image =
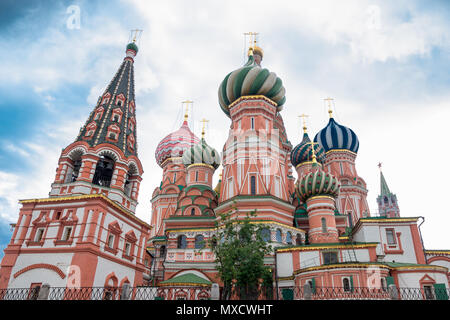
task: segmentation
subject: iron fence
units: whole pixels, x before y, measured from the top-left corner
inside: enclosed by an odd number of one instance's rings
[[[85,287],[79,288],[57,287],[44,286],[40,287],[28,288],[16,288],[0,289],[0,300],[181,300],[194,300],[211,299],[211,289],[207,287],[111,287]],[[423,288],[397,288],[393,286],[388,288],[346,287],[306,287],[281,287],[270,291],[265,288],[257,292],[252,296],[242,296],[242,292],[234,288],[227,298],[233,300],[243,299],[258,300],[373,300],[449,300],[450,288],[433,288],[433,290],[427,290]]]
[[[435,288],[432,290],[427,290],[423,288],[408,288],[404,287],[398,288],[394,286],[387,288],[350,287],[312,287],[307,286],[303,287],[289,287],[279,288],[278,295],[278,299],[283,300],[449,300],[450,292],[450,288]]]

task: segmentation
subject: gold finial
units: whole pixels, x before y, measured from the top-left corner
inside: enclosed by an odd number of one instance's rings
[[[140,36],[142,34],[143,30],[139,29],[133,29],[135,30],[131,30],[131,32],[132,42],[135,43],[139,35]]]
[[[306,144],[309,144],[311,145],[312,157],[312,161],[313,163],[317,163],[314,147],[315,144],[319,144],[317,142],[311,141]]]
[[[205,126],[208,121],[209,123],[209,120],[206,120],[204,117],[201,121],[203,125],[202,128],[202,133],[201,131],[202,138],[204,138],[205,132]]]
[[[188,117],[189,108],[193,103],[193,101],[187,100],[183,101],[182,102],[183,107],[186,106],[184,117],[184,120],[187,121]]]
[[[304,114],[300,114],[302,115],[298,116],[302,118],[303,128],[304,133],[308,132],[307,131],[306,120],[306,118],[310,116],[305,114]]]
[[[380,171],[381,171],[382,163],[383,162],[379,162],[377,166],[378,166]]]
[[[249,43],[248,56],[253,55],[253,52],[256,47],[257,41],[257,35],[260,33],[254,32],[248,32],[244,33],[245,38],[246,37],[249,36]]]
[[[334,99],[329,97],[323,100],[326,101],[328,106],[328,111],[330,119],[331,118],[333,118],[332,113],[333,112],[332,109],[332,102]]]

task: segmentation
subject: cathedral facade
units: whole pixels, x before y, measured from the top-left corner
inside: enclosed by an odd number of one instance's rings
[[[273,248],[272,254],[265,256],[264,263],[273,270],[274,287],[279,288],[285,298],[296,298],[295,288],[308,288],[313,293],[319,288],[340,288],[351,293],[355,288],[421,288],[430,296],[449,288],[450,250],[425,250],[419,228],[424,217],[401,217],[396,195],[390,192],[384,177],[380,171],[379,215],[371,216],[367,200],[367,185],[355,168],[360,141],[354,131],[335,120],[330,108],[328,123],[311,140],[305,125],[302,139],[295,146],[289,141],[281,113],[286,102],[284,83],[274,72],[262,67],[263,50],[255,45],[250,47],[246,64],[225,76],[218,90],[219,107],[230,120],[229,135],[220,152],[208,144],[203,131],[200,139],[189,129],[187,112],[179,129],[163,138],[156,147],[155,160],[162,170],[161,182],[156,184],[151,199],[151,221],[145,222],[134,216],[143,169],[137,153],[136,135],[137,129],[133,63],[138,49],[134,41],[127,46],[124,60],[74,141],[62,151],[48,198],[23,200],[17,223],[1,264],[0,275],[0,288],[27,288],[44,284],[60,287],[68,286],[91,287],[156,286],[160,296],[183,297],[189,287],[205,287],[199,298],[208,298],[213,284],[221,285],[213,252],[207,245],[217,232],[216,223],[222,213],[229,213],[233,219],[242,219],[253,211],[252,223],[262,225],[264,238]],[[218,183],[213,187],[213,176],[219,175]]]

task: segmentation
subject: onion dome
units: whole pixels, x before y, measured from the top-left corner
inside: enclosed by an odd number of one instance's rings
[[[317,163],[313,163],[313,170],[299,179],[297,183],[296,190],[297,194],[301,201],[305,202],[309,198],[314,196],[323,195],[327,195],[333,197],[337,197],[340,185],[338,179],[329,173],[327,173],[322,170],[320,170]]]
[[[304,132],[303,139],[297,146],[295,146],[291,152],[291,162],[294,167],[296,167],[300,164],[305,162],[309,162],[313,160],[313,156],[311,144],[311,140],[306,132]],[[314,154],[315,152],[317,162],[322,164],[325,159],[325,152],[323,148],[318,144],[314,144]]]
[[[277,103],[277,111],[281,111],[282,107],[286,100],[285,95],[285,89],[280,78],[274,73],[265,68],[261,68],[259,62],[262,58],[262,49],[255,47],[249,49],[249,55],[247,63],[242,67],[228,74],[221,83],[218,94],[220,107],[229,117],[229,105],[242,96],[258,95],[262,95]]]
[[[182,161],[185,166],[188,166],[192,164],[205,164],[213,166],[215,170],[219,167],[220,163],[220,156],[218,152],[207,144],[203,137],[200,142],[185,151],[182,157]]]
[[[351,151],[357,153],[359,146],[359,141],[355,133],[349,128],[339,124],[335,120],[331,116],[329,122],[326,127],[319,131],[315,136],[314,141],[319,143],[327,153],[330,150],[338,149],[342,149]]]
[[[155,152],[155,157],[158,165],[162,167],[162,165],[167,159],[177,157],[182,157],[185,150],[189,148],[198,143],[199,143],[200,139],[191,131],[186,120],[186,118],[181,127],[176,131],[166,136],[158,145]]]
[[[136,44],[134,43],[136,42],[132,42],[128,44],[126,48],[126,50],[132,50],[136,52],[136,53],[138,52],[138,48]]]

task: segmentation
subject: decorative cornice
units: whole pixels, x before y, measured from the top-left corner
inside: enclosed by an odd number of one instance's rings
[[[189,169],[191,167],[205,167],[209,168],[213,170],[215,170],[215,169],[212,165],[201,163],[192,163],[194,164],[190,164],[189,167],[188,165],[186,169]]]
[[[300,163],[295,167],[296,169],[302,166],[307,165],[311,165],[315,162],[311,161],[306,161],[301,163]],[[321,168],[322,166],[322,164],[318,162],[316,162],[318,166],[319,165]]]
[[[277,103],[263,95],[249,95],[245,96],[242,96],[237,99],[231,103],[228,107],[229,110],[233,107],[241,102],[241,101],[246,100],[263,100],[267,102],[275,107],[277,107]]]
[[[135,216],[132,212],[124,208],[118,204],[114,201],[108,198],[102,194],[89,194],[87,195],[60,197],[45,198],[37,199],[29,199],[19,200],[19,203],[23,204],[36,203],[47,203],[56,202],[71,201],[82,200],[97,199],[101,199],[107,202],[112,206],[129,217],[133,219],[151,229],[154,228]]]
[[[325,154],[327,155],[333,153],[339,153],[337,152],[344,153],[348,153],[352,155],[357,156],[357,153],[351,151],[346,149],[332,149],[328,151]]]
[[[348,263],[344,264],[331,264],[313,267],[310,267],[294,271],[293,274],[295,275],[306,272],[330,269],[354,268],[371,268],[375,266],[377,267],[392,270],[390,269],[395,269],[383,264],[372,263]]]
[[[172,286],[181,287],[188,287],[192,286],[199,287],[211,287],[211,284],[207,284],[191,283],[185,282],[187,283],[180,282],[182,283],[159,283],[159,286],[162,287],[174,287]]]
[[[376,218],[361,218],[358,220],[362,223],[366,223],[365,222],[369,223],[384,222],[415,222],[420,218],[418,217],[410,217],[406,218],[383,218],[382,219]]]
[[[425,253],[428,254],[435,254],[446,255],[450,255],[450,250],[425,250]]]
[[[284,248],[276,249],[277,252],[303,251],[311,251],[329,249],[343,249],[347,248],[354,249],[377,247],[378,243],[374,243],[354,244],[348,244],[336,243],[338,244],[334,244],[312,245],[306,245],[287,248]]]

